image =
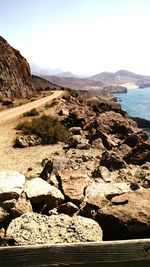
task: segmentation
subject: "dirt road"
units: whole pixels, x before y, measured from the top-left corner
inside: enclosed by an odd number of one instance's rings
[[[40,146],[30,147],[17,149],[13,148],[14,141],[16,137],[16,132],[15,128],[18,123],[19,119],[18,117],[24,113],[24,112],[28,111],[33,108],[37,108],[54,99],[60,97],[65,93],[62,91],[56,91],[51,95],[43,98],[29,103],[0,112],[0,169],[4,169],[15,170],[19,171],[24,174],[26,174],[29,167],[36,173],[40,172],[42,169],[40,162],[43,158],[49,158],[52,152],[59,151],[60,147],[60,144],[43,146],[39,145]]]
[[[0,114],[0,125],[5,123],[6,122],[10,120],[12,120],[21,115],[25,112],[26,112],[32,109],[33,108],[37,108],[56,98],[60,97],[60,96],[65,93],[62,91],[55,91],[52,95],[44,97],[41,99],[39,99],[29,103],[16,107],[1,111]]]

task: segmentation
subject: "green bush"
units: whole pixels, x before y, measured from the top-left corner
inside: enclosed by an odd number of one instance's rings
[[[32,121],[25,121],[17,126],[16,128],[17,130],[21,130],[23,134],[27,135],[28,134],[35,134],[40,137],[41,137],[42,141],[42,144],[48,144],[57,143],[58,141],[62,141],[62,142],[66,140],[70,137],[70,132],[56,119],[50,116],[43,115],[42,117],[32,119]]]
[[[39,112],[34,108],[32,109],[31,110],[24,113],[23,114],[24,117],[29,116],[34,116],[39,115]]]

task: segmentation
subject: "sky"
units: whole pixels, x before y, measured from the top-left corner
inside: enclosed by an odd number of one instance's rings
[[[150,75],[150,0],[0,0],[0,35],[4,37],[14,48],[18,49],[21,53],[28,61],[43,67],[54,69],[58,68],[64,71],[70,71],[77,74],[84,74],[91,75],[105,71],[115,72],[121,69],[125,69],[140,74]]]

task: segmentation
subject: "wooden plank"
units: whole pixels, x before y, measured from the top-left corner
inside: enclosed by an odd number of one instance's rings
[[[143,239],[139,240],[114,241],[95,243],[64,244],[46,245],[27,246],[13,247],[0,247],[0,266],[5,267],[36,267],[64,265],[81,264],[86,264],[91,263],[93,264],[107,262],[113,262],[150,261],[150,239]]]

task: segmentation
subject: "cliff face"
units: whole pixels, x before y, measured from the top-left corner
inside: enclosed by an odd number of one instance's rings
[[[21,55],[19,51],[10,46],[6,40],[2,37],[0,35],[0,96],[9,97],[21,98],[24,97],[31,95],[33,91],[32,80],[29,65],[25,58]]]

